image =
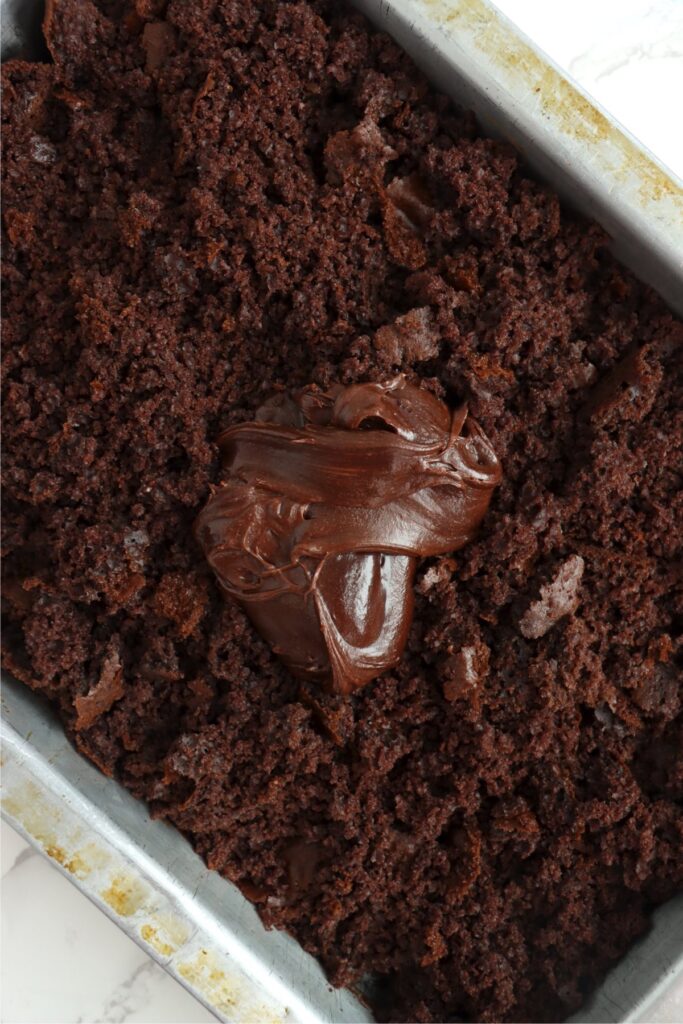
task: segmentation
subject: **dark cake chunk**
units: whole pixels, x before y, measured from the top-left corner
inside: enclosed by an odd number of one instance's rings
[[[683,720],[681,704],[681,328],[654,294],[611,259],[603,232],[561,208],[554,194],[528,178],[514,150],[481,137],[472,118],[433,91],[399,48],[338,2],[50,0],[46,25],[53,65],[13,62],[4,67],[4,656],[7,669],[55,702],[77,747],[185,832],[208,863],[254,895],[265,923],[290,930],[339,985],[377,975],[377,1018],[395,1020],[559,1020],[576,1008],[608,967],[646,927],[649,911],[683,885]],[[192,523],[220,474],[215,438],[230,424],[247,420],[274,390],[383,380],[400,371],[455,407],[465,399],[503,462],[504,475],[478,537],[460,552],[422,564],[415,590],[415,616],[405,655],[397,668],[347,699],[307,691],[286,671],[237,606],[224,603],[192,534]]]

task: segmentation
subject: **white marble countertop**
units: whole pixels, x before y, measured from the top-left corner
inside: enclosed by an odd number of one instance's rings
[[[216,1020],[46,861],[3,822],[1,834],[2,894],[2,947],[0,985],[0,1018],[3,1024],[75,1024],[79,1022],[190,1024]],[[498,6],[626,127],[677,174],[683,178],[683,133],[675,125],[683,92],[683,0],[498,0]],[[655,1008],[649,1021],[670,1024],[683,1020],[683,985]]]

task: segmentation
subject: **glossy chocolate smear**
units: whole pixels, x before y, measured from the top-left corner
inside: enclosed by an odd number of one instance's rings
[[[386,384],[362,384],[323,392],[311,386],[292,396],[279,395],[258,410],[256,421],[231,427],[218,438],[227,480],[211,497],[194,525],[197,537],[225,595],[240,602],[263,637],[296,677],[315,681],[334,693],[347,694],[368,682],[401,659],[413,613],[413,581],[418,559],[459,549],[475,535],[502,471],[489,441],[464,406],[453,412],[435,396],[398,378]]]

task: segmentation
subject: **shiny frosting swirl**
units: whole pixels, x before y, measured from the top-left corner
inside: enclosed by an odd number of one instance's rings
[[[311,385],[292,396],[278,395],[259,408],[255,421],[230,427],[218,439],[227,480],[213,492],[195,524],[195,533],[225,595],[240,602],[262,636],[295,676],[347,695],[398,662],[405,646],[413,613],[413,582],[418,559],[458,550],[475,535],[502,472],[489,440],[463,406],[453,412],[433,395],[398,378],[384,384],[361,384],[322,391]]]

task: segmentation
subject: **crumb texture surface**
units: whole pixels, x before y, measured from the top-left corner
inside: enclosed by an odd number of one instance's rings
[[[260,0],[48,0],[46,26],[51,64],[10,63],[4,67],[4,631],[5,668],[55,703],[77,748],[180,828],[211,866],[241,886],[268,925],[290,930],[339,986],[373,973],[376,1017],[393,1021],[553,1021],[568,1016],[647,924],[651,909],[683,885],[681,634],[682,329],[656,296],[610,258],[603,232],[563,209],[553,193],[530,180],[513,149],[481,137],[473,118],[434,92],[396,46],[339,3]],[[385,380],[400,371],[454,406],[465,399],[502,460],[504,473],[478,538],[456,554],[428,559],[417,572],[414,623],[401,665],[348,699],[328,697],[292,679],[235,605],[224,603],[191,533],[194,518],[221,477],[215,439],[227,425],[249,419],[274,389]]]

